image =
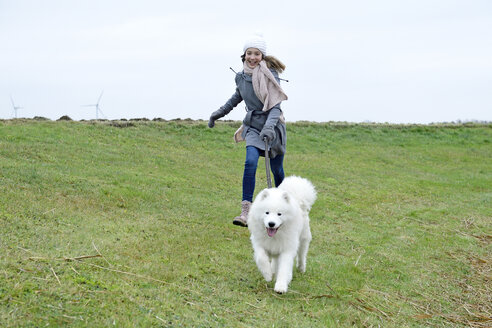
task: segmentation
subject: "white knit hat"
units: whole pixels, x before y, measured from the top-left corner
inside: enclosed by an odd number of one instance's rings
[[[261,51],[264,56],[268,55],[267,54],[266,50],[267,50],[266,42],[261,32],[256,32],[256,33],[248,38],[244,45],[243,49],[243,53],[245,53],[248,48],[255,48]]]

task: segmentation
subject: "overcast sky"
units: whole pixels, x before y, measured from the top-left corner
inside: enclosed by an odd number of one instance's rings
[[[0,118],[12,118],[14,114],[10,96],[14,99],[20,117],[43,116],[54,120],[66,114],[75,120],[96,118],[95,108],[81,106],[95,103],[104,89],[99,106],[105,118],[112,119],[145,117],[206,119],[235,92],[234,74],[229,67],[240,71],[243,43],[254,31],[262,31],[267,41],[268,53],[281,59],[288,66],[282,77],[291,81],[282,85],[289,98],[282,106],[287,120],[412,123],[448,122],[459,120],[492,120],[492,1],[488,0],[372,0],[237,1],[227,0],[190,1],[142,0],[0,0]],[[244,115],[244,102],[225,118],[241,121]]]

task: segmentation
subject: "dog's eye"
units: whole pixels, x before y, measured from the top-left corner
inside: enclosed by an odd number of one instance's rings
[[[269,212],[267,210],[266,215],[269,215]]]
[[[281,213],[277,213],[278,217],[279,216],[283,215]]]

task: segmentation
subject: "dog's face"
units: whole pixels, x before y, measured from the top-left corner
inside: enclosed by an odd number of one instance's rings
[[[280,229],[288,223],[293,216],[294,209],[295,207],[293,203],[294,201],[289,194],[284,191],[277,189],[264,189],[257,197],[256,202],[259,202],[256,214],[257,214],[257,219],[261,220],[269,237],[273,237],[277,232]]]

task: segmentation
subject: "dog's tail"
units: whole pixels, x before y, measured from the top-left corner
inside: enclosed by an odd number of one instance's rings
[[[290,176],[285,178],[279,187],[279,188],[288,192],[294,196],[299,202],[303,211],[309,212],[317,197],[315,188],[311,182],[307,179],[296,176]]]

